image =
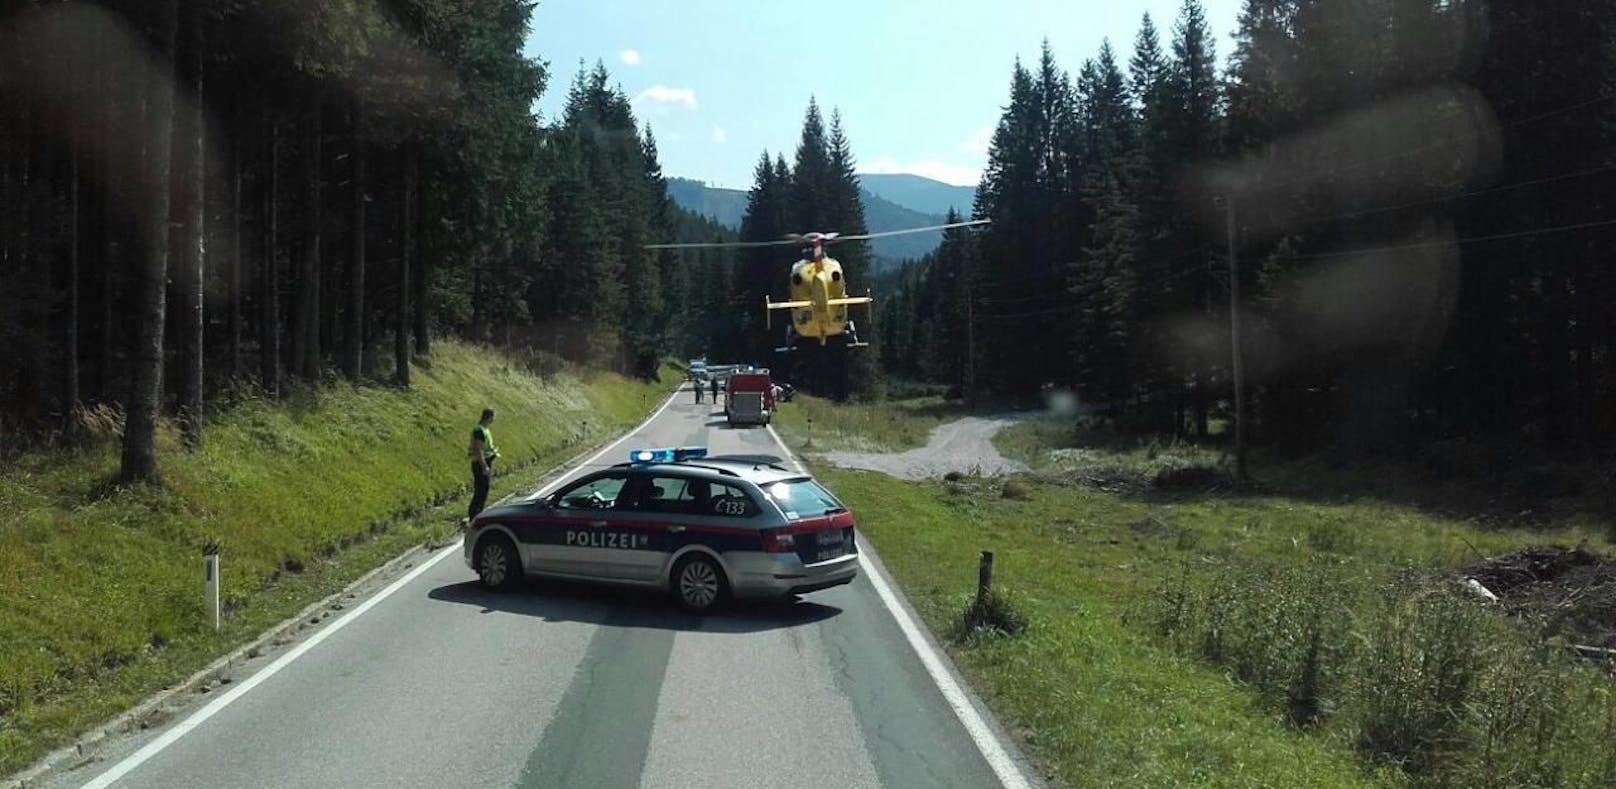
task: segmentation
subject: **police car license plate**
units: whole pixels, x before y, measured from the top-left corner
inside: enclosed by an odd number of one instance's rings
[[[824,561],[841,557],[845,551],[845,539],[842,530],[817,532],[817,540],[818,550],[815,561]]]

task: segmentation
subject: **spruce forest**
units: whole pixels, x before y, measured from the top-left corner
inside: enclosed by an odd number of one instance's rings
[[[1233,412],[1233,358],[1243,359],[1252,437],[1288,450],[1381,454],[1447,439],[1528,441],[1576,451],[1607,446],[1616,435],[1615,280],[1606,259],[1615,237],[1616,1],[1246,0],[1231,53],[1220,53],[1198,0],[1186,0],[1175,20],[1144,20],[1128,46],[1108,44],[1071,71],[1046,48],[1008,68],[1010,80],[973,213],[990,227],[948,233],[937,251],[875,279],[863,244],[835,246],[854,292],[876,289],[875,347],[849,358],[852,397],[872,399],[894,380],[937,381],[963,397],[1029,396],[1050,385],[1076,391],[1086,413],[1128,430],[1206,437]],[[522,54],[534,5],[526,0],[360,0],[292,5],[265,1],[7,2],[0,9],[0,390],[4,451],[71,441],[79,421],[108,413],[123,424],[125,480],[160,480],[153,444],[158,420],[175,418],[192,446],[204,441],[208,409],[244,390],[272,398],[331,379],[406,386],[438,335],[506,346],[535,358],[647,374],[672,354],[770,364],[761,300],[782,295],[792,249],[645,251],[655,241],[764,241],[807,230],[865,231],[852,129],[810,100],[795,150],[762,153],[739,231],[679,209],[669,201],[653,133],[603,66],[577,64],[560,118],[537,117],[534,100],[559,86],[554,66]]]
[[[1293,453],[1328,448],[1346,458],[1406,452],[1434,441],[1501,441],[1576,451],[1607,447],[1616,436],[1616,325],[1610,309],[1616,286],[1608,257],[1616,237],[1615,127],[1616,4],[1594,0],[1558,4],[1517,0],[1246,0],[1232,51],[1223,58],[1198,2],[1189,0],[1169,26],[1144,18],[1134,42],[1107,45],[1070,73],[1046,50],[1014,68],[974,211],[994,224],[975,236],[952,234],[937,251],[887,285],[880,335],[887,374],[943,381],[963,391],[1029,393],[1048,383],[1075,388],[1086,412],[1125,429],[1201,437],[1232,411],[1231,270],[1237,271],[1246,395],[1253,438]]]

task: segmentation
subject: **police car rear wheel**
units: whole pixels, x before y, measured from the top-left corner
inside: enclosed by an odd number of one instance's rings
[[[478,558],[479,577],[483,585],[491,589],[503,591],[514,587],[521,575],[513,545],[503,537],[497,536],[486,539],[478,546]]]
[[[720,568],[710,558],[703,556],[692,556],[682,561],[673,574],[673,590],[681,605],[688,610],[696,612],[711,611],[721,606],[727,598],[728,592],[727,582]]]

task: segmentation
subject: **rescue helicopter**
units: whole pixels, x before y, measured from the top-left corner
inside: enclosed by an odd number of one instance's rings
[[[864,296],[849,296],[841,263],[826,253],[826,246],[838,243],[986,225],[992,220],[981,219],[917,228],[850,235],[819,231],[788,235],[776,241],[649,244],[645,249],[751,248],[785,246],[801,246],[803,255],[791,266],[788,300],[777,302],[764,295],[765,326],[772,331],[773,314],[780,310],[792,311],[785,329],[784,345],[774,348],[779,352],[790,352],[812,347],[825,348],[834,342],[844,348],[867,348],[868,342],[859,341],[855,322],[849,318],[849,307],[863,306],[873,314],[874,297],[868,290]]]

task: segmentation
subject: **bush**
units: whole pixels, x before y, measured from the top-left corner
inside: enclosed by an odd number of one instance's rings
[[[1213,466],[1197,464],[1187,466],[1164,468],[1156,474],[1153,480],[1155,487],[1165,490],[1205,490],[1232,484],[1232,479],[1223,470]]]
[[[1028,606],[1023,598],[1013,591],[1002,588],[994,588],[980,598],[973,597],[966,601],[951,635],[954,640],[963,642],[982,637],[1015,636],[1025,631],[1029,624],[1029,619],[1025,611]]]
[[[519,360],[524,368],[530,373],[547,381],[566,370],[569,364],[562,356],[546,351],[534,349],[525,349],[519,353]]]
[[[1291,721],[1304,726],[1317,722],[1338,708],[1352,649],[1350,598],[1357,594],[1356,579],[1322,566],[1303,568],[1252,568],[1227,571],[1215,580],[1200,602],[1199,633],[1191,633],[1199,644],[1190,643],[1204,658],[1229,668],[1236,678],[1253,685],[1268,704],[1284,711]]]
[[[1411,600],[1390,589],[1388,595],[1376,613],[1360,669],[1356,673],[1354,690],[1359,747],[1374,759],[1395,764],[1417,780],[1451,763],[1464,748],[1462,721],[1486,662],[1483,632],[1488,629],[1482,612],[1447,590],[1418,593]]]
[[[1236,567],[1203,578],[1186,571],[1160,585],[1143,612],[1147,626],[1182,652],[1222,667],[1253,689],[1263,704],[1301,726],[1336,719],[1325,731],[1348,738],[1370,760],[1398,768],[1417,786],[1510,787],[1525,786],[1616,787],[1616,682],[1573,660],[1563,644],[1512,628],[1505,620],[1462,596],[1446,579],[1419,576],[1381,585],[1340,566],[1318,564],[1310,567]]]

